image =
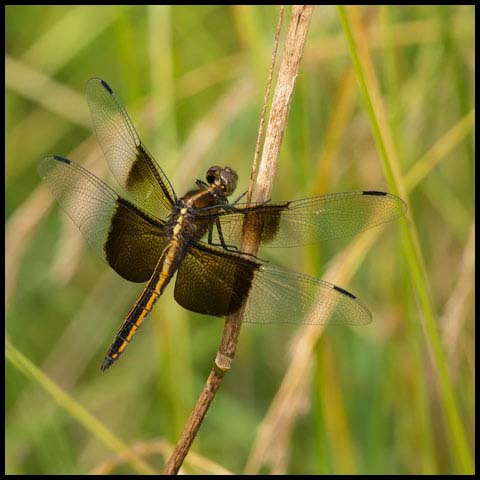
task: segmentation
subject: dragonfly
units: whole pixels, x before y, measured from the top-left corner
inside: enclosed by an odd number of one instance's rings
[[[323,280],[272,265],[256,256],[242,251],[249,241],[242,238],[245,222],[256,232],[254,241],[268,247],[291,247],[319,243],[326,240],[352,236],[367,229],[394,220],[405,213],[406,205],[400,197],[381,191],[361,190],[279,202],[241,203],[242,196],[230,203],[229,198],[235,191],[239,175],[230,167],[212,166],[207,170],[205,180],[196,179],[196,187],[179,198],[163,170],[146,148],[121,102],[110,86],[103,79],[93,78],[86,85],[86,96],[95,132],[111,172],[122,190],[121,196],[104,182],[80,165],[64,157],[55,155],[43,158],[38,167],[40,176],[93,249],[115,272],[128,281],[147,284],[125,317],[101,365],[104,372],[119,358],[176,273],[174,298],[183,308],[208,316],[225,317],[243,308],[243,321],[249,323],[273,323],[362,325],[370,323],[372,318],[370,311],[355,295],[343,288]]]

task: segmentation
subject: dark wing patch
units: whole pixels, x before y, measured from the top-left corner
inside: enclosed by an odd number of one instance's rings
[[[108,264],[123,277],[134,282],[146,282],[152,275],[159,258],[166,244],[166,239],[161,225],[154,223],[150,217],[129,202],[119,197],[112,220],[104,250]]]
[[[243,301],[249,294],[254,273],[259,267],[258,263],[227,252],[222,249],[195,244],[191,246],[184,258],[178,270],[174,294],[176,301],[186,309],[199,313],[216,316],[225,316],[236,312],[240,307]]]

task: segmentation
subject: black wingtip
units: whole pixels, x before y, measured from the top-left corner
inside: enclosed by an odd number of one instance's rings
[[[57,161],[67,164],[71,164],[71,161],[68,159],[67,158],[55,155],[52,157]]]
[[[363,196],[364,195],[377,196],[383,196],[388,197],[392,200],[397,202],[398,210],[398,216],[404,215],[408,208],[406,203],[404,200],[397,196],[386,192],[378,191],[370,190],[372,191],[362,191]]]
[[[102,80],[100,80],[102,85],[103,85],[106,90],[111,94],[113,94],[113,91],[106,81],[105,82],[102,78]]]
[[[115,360],[108,356],[106,356],[102,363],[101,367],[100,368],[101,371],[104,372],[112,365],[114,361]]]
[[[347,296],[353,299],[357,299],[357,297],[351,293],[344,289],[335,285],[334,284],[333,288],[338,291]]]
[[[381,196],[387,196],[387,194],[386,192],[378,191],[362,191],[363,195]]]

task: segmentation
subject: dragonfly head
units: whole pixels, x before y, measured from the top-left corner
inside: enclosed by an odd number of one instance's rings
[[[223,168],[218,166],[213,166],[208,169],[206,175],[206,179],[209,184],[213,186],[214,185],[220,188],[223,195],[228,196],[232,194],[236,188],[238,179],[238,175],[234,170],[227,166]]]

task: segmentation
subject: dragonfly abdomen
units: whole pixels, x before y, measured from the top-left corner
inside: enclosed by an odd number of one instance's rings
[[[101,366],[101,370],[104,371],[108,369],[126,348],[146,317],[150,312],[154,305],[165,289],[179,265],[181,261],[183,249],[182,244],[177,235],[174,235],[169,243],[164,249],[150,280],[140,296],[135,303],[126,316]]]

